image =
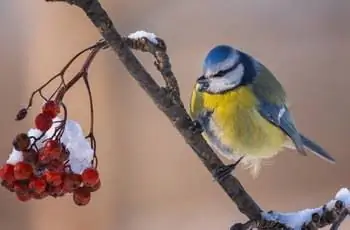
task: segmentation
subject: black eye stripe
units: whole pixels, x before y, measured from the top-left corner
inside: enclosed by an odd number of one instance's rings
[[[222,70],[218,72],[212,76],[210,77],[217,78],[222,77],[228,73],[229,72],[233,70],[240,64],[241,64],[240,60],[238,60],[233,66],[225,70]]]

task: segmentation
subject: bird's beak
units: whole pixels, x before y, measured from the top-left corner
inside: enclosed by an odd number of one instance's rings
[[[205,75],[203,75],[197,79],[197,90],[201,92],[206,90],[207,88],[208,90],[209,84],[208,79],[203,76]]]

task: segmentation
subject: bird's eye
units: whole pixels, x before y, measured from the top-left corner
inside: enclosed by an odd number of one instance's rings
[[[241,64],[241,62],[240,61],[236,61],[233,66],[227,69],[221,70],[219,71],[215,74],[210,77],[217,78],[222,77],[226,75],[228,73],[236,69],[239,64]]]
[[[218,72],[211,77],[216,78],[222,77],[237,67],[236,66],[235,64],[234,66],[228,69],[224,70],[222,70]]]
[[[215,77],[214,78],[222,77],[228,72],[226,71],[220,71],[218,72],[211,77]]]

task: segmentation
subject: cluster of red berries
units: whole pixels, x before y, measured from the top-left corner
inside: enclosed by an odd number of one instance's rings
[[[73,192],[73,199],[76,205],[84,205],[88,204],[91,198],[91,193],[97,191],[101,185],[97,169],[92,167],[87,168],[80,174],[75,173],[70,169],[69,160],[69,151],[59,139],[53,137],[44,141],[43,145],[40,149],[35,145],[35,141],[31,144],[31,137],[24,133],[21,133],[16,136],[13,142],[13,146],[15,150],[22,152],[23,160],[12,164],[8,163],[0,168],[0,172],[1,184],[10,191],[15,193],[20,201],[27,201],[31,199],[42,199],[49,196],[56,197],[60,197]],[[36,116],[35,121],[35,127],[43,132],[49,131],[53,123],[53,119],[60,113],[60,107],[55,101],[49,101],[42,107],[42,113]]]

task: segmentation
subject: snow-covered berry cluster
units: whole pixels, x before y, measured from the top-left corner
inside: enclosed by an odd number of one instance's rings
[[[34,121],[35,127],[30,129],[27,133],[21,133],[16,135],[13,142],[13,148],[6,163],[0,169],[0,175],[1,185],[11,192],[15,193],[18,199],[22,201],[28,201],[32,199],[42,199],[46,197],[61,197],[72,192],[75,204],[80,205],[85,205],[89,203],[91,198],[91,193],[96,191],[100,188],[101,184],[97,167],[96,144],[96,140],[94,136],[94,116],[93,99],[89,81],[89,68],[98,52],[106,47],[106,43],[102,40],[89,47],[79,52],[71,58],[61,71],[50,78],[33,92],[30,97],[26,108],[22,108],[17,114],[15,120],[19,121],[24,119],[32,106],[35,96],[39,95],[45,102],[41,109],[40,113],[36,115]],[[78,122],[68,119],[68,109],[63,101],[66,93],[80,80],[83,81],[88,93],[90,111],[90,126],[88,134],[85,136],[83,131]],[[85,53],[89,54],[80,69],[69,81],[65,78],[67,71],[76,60]],[[44,95],[43,90],[52,83],[59,80],[60,82],[57,88],[48,96]]]
[[[82,129],[78,122],[66,119],[66,110],[63,118],[59,117],[62,104],[53,100],[49,100],[43,105],[42,110],[35,118],[35,128],[30,129],[27,133],[20,133],[14,139],[13,144],[13,148],[6,163],[0,169],[1,184],[9,191],[14,192],[20,201],[27,201],[31,199],[42,199],[46,197],[61,197],[72,192],[75,204],[80,205],[84,205],[88,204],[91,198],[91,193],[97,191],[101,185],[97,168],[94,145],[94,141],[88,140],[91,136],[85,137]]]

